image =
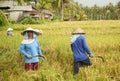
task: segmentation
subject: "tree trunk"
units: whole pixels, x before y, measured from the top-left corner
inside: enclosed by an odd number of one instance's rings
[[[61,20],[63,20],[64,16],[64,7],[63,0],[61,0]]]

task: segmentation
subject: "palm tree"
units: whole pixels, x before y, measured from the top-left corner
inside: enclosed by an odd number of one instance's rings
[[[64,16],[64,6],[65,2],[67,4],[71,1],[69,0],[53,0],[51,4],[53,8],[57,13],[58,16],[61,16],[61,18],[59,19],[63,20]]]
[[[118,21],[120,18],[120,1],[119,1],[116,6],[117,7],[116,10],[117,8],[116,12],[117,10]]]
[[[53,0],[51,3],[51,5],[53,9],[53,10],[57,16],[58,17],[60,17],[61,7],[61,0]]]
[[[46,6],[51,3],[51,0],[37,0],[37,1],[39,5],[37,6],[41,9],[46,9]]]
[[[66,2],[66,4],[70,3],[70,0],[61,0],[61,20],[65,19],[64,18],[64,5]]]

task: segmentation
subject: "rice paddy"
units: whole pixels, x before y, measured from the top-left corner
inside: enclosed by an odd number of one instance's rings
[[[118,20],[110,20],[108,21],[103,20],[99,21],[78,21],[58,22],[49,23],[38,25],[30,25],[14,24],[10,25],[7,27],[0,27],[0,81],[120,81],[120,21]],[[23,36],[19,33],[28,27],[32,27],[37,29],[41,29],[43,31],[43,35],[37,37],[38,41],[40,42],[40,46],[43,53],[43,55],[47,58],[44,60],[40,59],[39,65],[39,69],[36,71],[30,71],[26,72],[24,69],[24,57],[20,54],[19,49],[20,44],[23,39]],[[85,35],[90,49],[94,55],[98,56],[98,55],[103,57],[105,61],[104,63],[100,58],[90,58],[92,62],[92,66],[80,68],[79,74],[77,76],[73,77],[73,57],[72,52],[70,46],[71,32],[78,27],[81,27],[87,34]],[[12,37],[7,37],[6,35],[6,31],[8,27],[12,27],[14,30],[13,29],[14,36]]]

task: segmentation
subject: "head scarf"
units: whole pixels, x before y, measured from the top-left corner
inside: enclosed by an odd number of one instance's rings
[[[25,32],[24,37],[25,40],[28,40],[28,34],[29,33]],[[37,36],[36,33],[32,32],[33,34],[33,35],[34,40]]]

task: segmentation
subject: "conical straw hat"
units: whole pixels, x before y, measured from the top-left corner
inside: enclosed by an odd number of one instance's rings
[[[35,29],[35,31],[39,33],[41,36],[43,33],[43,31],[41,30]]]
[[[7,31],[12,31],[13,29],[12,28],[8,28]]]
[[[25,32],[30,31],[31,31],[37,34],[38,35],[41,33],[37,30],[34,30],[34,29],[30,27],[28,28],[20,33],[22,34],[20,35],[24,35]]]
[[[80,28],[78,28],[71,33],[73,34],[85,34],[84,30]]]

